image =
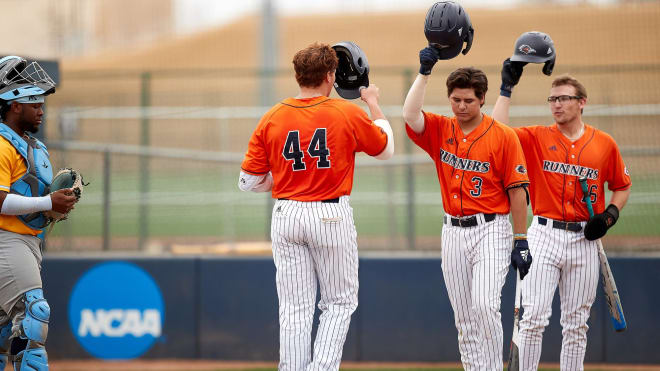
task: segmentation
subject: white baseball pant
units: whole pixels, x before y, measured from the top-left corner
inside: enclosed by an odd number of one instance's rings
[[[279,370],[314,371],[339,369],[344,344],[352,315],[358,304],[358,265],[357,236],[348,196],[342,196],[338,203],[306,202],[286,200],[276,200],[272,213],[271,236],[274,260],[277,271],[276,282],[279,301],[280,355]],[[317,294],[317,281],[320,289],[320,301],[318,305],[321,312],[320,321],[312,353],[312,343],[311,336],[314,310]]]
[[[462,365],[466,371],[477,370],[503,370],[503,334],[500,310],[501,292],[508,271],[513,241],[512,228],[507,215],[497,215],[492,222],[483,222],[483,214],[476,214],[481,224],[467,228],[444,223],[442,231],[442,267],[443,275],[454,314]]]
[[[588,320],[591,307],[595,299],[599,273],[599,264],[597,242],[585,240],[583,233],[553,228],[551,219],[547,219],[546,226],[539,223],[536,215],[528,231],[529,247],[533,260],[529,273],[522,282],[522,299],[523,315],[519,325],[519,334],[520,370],[537,370],[541,354],[543,332],[549,321],[552,310],[552,302],[556,288],[559,286],[562,334],[562,344],[560,360],[561,371],[582,370],[587,341]],[[581,222],[582,228],[587,223]]]

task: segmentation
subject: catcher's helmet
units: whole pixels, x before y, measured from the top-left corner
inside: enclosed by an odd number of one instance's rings
[[[28,103],[31,101],[30,97],[42,96],[54,93],[55,89],[55,83],[37,62],[28,63],[25,59],[15,56],[8,56],[0,59],[0,100],[7,102],[16,101],[23,103]]]
[[[424,32],[430,46],[436,47],[439,52],[439,59],[445,60],[455,58],[461,51],[465,55],[470,49],[473,41],[474,31],[469,16],[459,3],[452,1],[442,1],[434,4],[427,13],[425,21]],[[464,50],[463,47],[464,41],[466,45]]]
[[[334,86],[337,92],[342,98],[349,99],[353,99],[361,97],[360,88],[369,86],[369,81],[368,77],[369,71],[369,64],[365,53],[353,42],[340,42],[332,46],[336,53],[338,58],[338,64]]]
[[[548,34],[536,31],[531,31],[522,34],[516,41],[515,46],[514,53],[510,60],[513,61],[535,63],[544,63],[543,73],[547,75],[551,75],[554,67],[556,56],[556,51],[552,40]]]

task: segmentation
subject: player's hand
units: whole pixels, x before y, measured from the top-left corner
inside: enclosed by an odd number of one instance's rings
[[[439,51],[433,47],[429,46],[419,51],[420,62],[420,66],[419,73],[423,75],[430,75],[433,67],[439,59]]]
[[[50,194],[52,206],[52,210],[63,214],[67,214],[69,212],[73,209],[77,199],[73,192],[73,188],[64,188],[56,191]]]
[[[510,58],[507,58],[503,63],[501,74],[502,82],[501,87],[501,91],[500,95],[510,97],[513,87],[518,84],[519,81],[523,72],[523,69],[527,62],[510,61]]]
[[[379,93],[379,88],[375,85],[370,83],[369,87],[361,87],[360,90],[361,100],[362,100],[366,103],[378,103]]]
[[[587,223],[584,229],[584,234],[586,239],[592,241],[600,238],[604,236],[609,228],[610,228],[617,222],[619,215],[619,210],[614,204],[610,204],[603,213],[594,215]]]
[[[519,271],[520,276],[521,280],[526,276],[530,268],[532,261],[532,257],[529,251],[527,239],[514,239],[514,247],[511,256],[511,263],[515,269]]]

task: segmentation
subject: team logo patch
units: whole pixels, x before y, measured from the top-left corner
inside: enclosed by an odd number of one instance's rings
[[[536,53],[536,50],[531,47],[531,46],[524,44],[518,48],[520,52],[527,55],[531,53]]]
[[[549,150],[553,151],[557,151],[557,147],[554,145],[553,145],[549,147]]]
[[[527,171],[524,165],[519,165],[516,167],[516,171],[521,174],[525,174]]]

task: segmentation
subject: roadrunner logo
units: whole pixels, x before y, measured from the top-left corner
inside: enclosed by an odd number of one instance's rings
[[[519,165],[516,167],[516,171],[521,174],[525,174],[527,171],[524,165]]]
[[[556,173],[572,176],[585,177],[589,179],[594,180],[598,179],[599,171],[598,169],[594,169],[583,166],[544,160],[543,165],[543,170],[547,172]]]
[[[151,276],[135,264],[124,262],[111,262],[97,265],[84,273],[74,287],[69,303],[69,322],[71,330],[82,347],[93,356],[102,359],[132,359],[140,356],[148,350],[161,335],[164,316],[164,305],[161,291]]]
[[[483,173],[488,173],[490,169],[490,162],[483,162],[475,160],[461,158],[442,149],[440,149],[440,157],[442,162],[458,170],[462,170]]]
[[[531,53],[536,53],[536,50],[529,46],[530,45],[523,44],[518,48],[520,52],[526,55],[530,54]]]

